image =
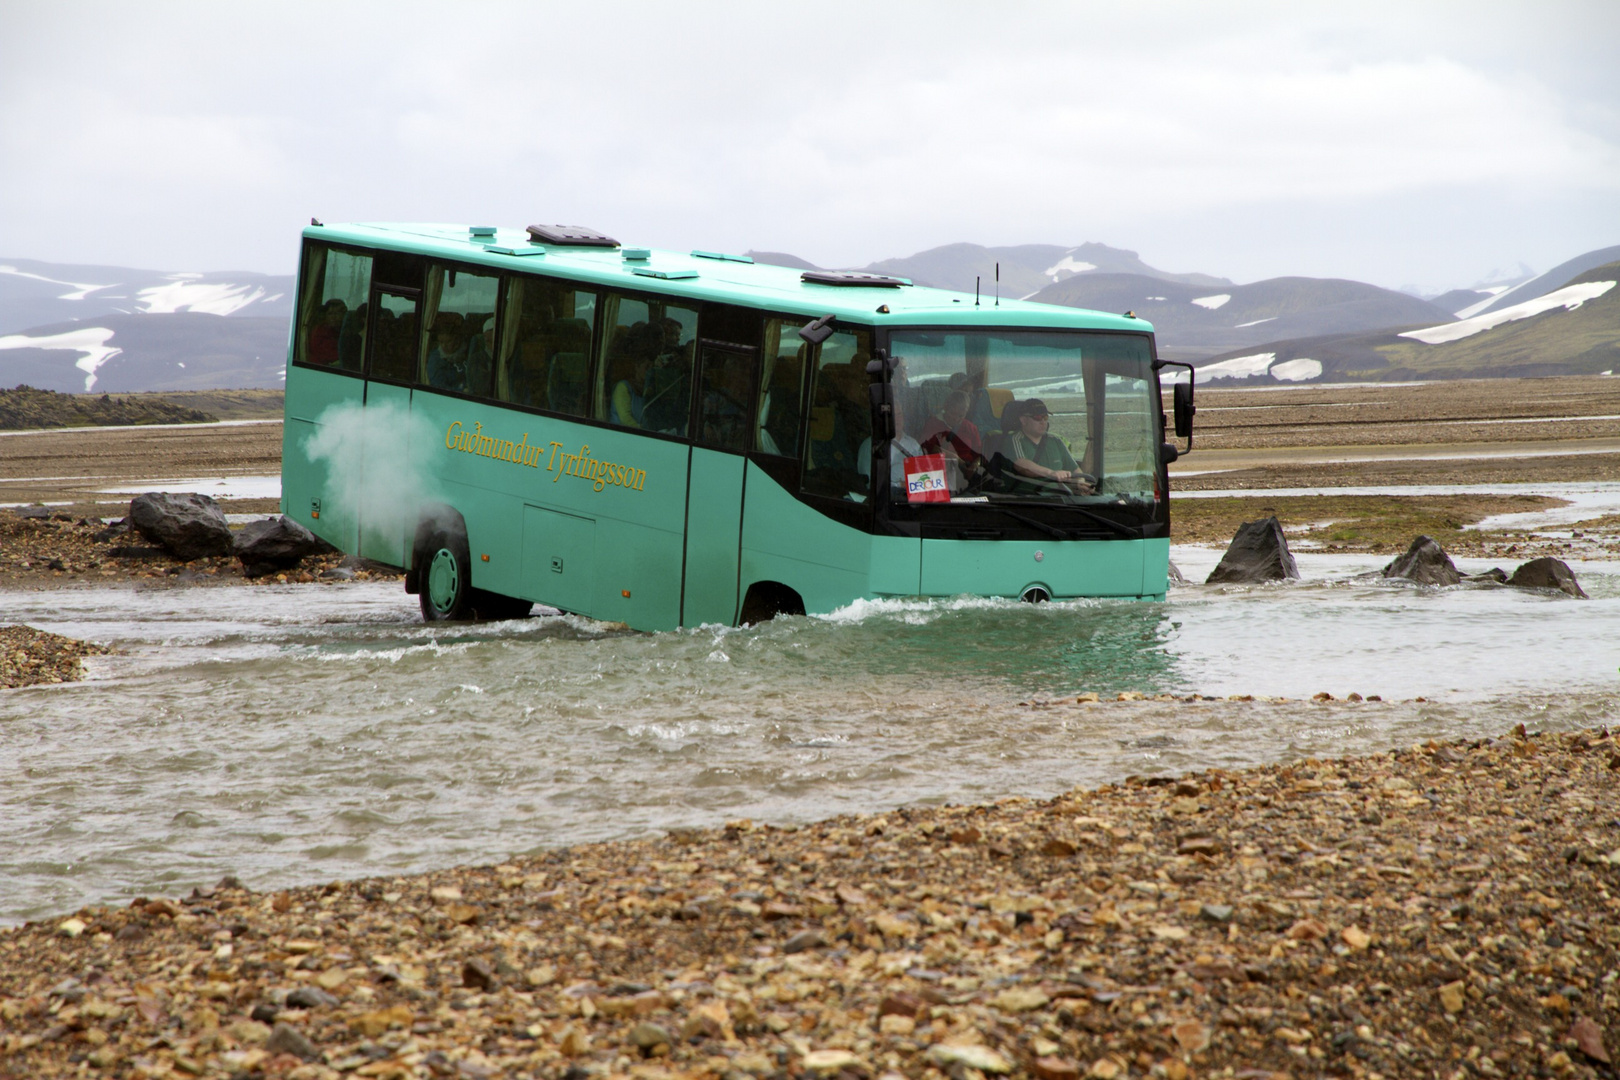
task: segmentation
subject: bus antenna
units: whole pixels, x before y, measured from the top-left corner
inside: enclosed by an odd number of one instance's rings
[[[975,307],[980,306],[980,285],[981,277],[976,274],[975,283]]]
[[[995,306],[999,308],[999,260],[995,264]]]

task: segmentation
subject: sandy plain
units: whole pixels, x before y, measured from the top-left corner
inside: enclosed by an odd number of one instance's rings
[[[1606,729],[1548,735],[1518,730],[1483,743],[1429,744],[1371,757],[1132,780],[1047,801],[896,811],[787,829],[743,821],[651,840],[570,848],[520,862],[256,894],[229,880],[185,897],[139,899],[0,930],[0,1076],[386,1078],[866,1078],[1383,1077],[1610,1076],[1617,1009],[1620,776],[1620,747]],[[1308,544],[1375,551],[1420,521],[1460,527],[1488,514],[1552,504],[1533,493],[1437,504],[1436,497],[1276,495],[1277,489],[1620,480],[1620,379],[1200,391],[1196,451],[1173,469],[1178,489],[1244,493],[1175,503],[1178,536],[1222,543],[1234,521],[1275,512]],[[101,491],[169,478],[273,475],[279,468],[279,424],[0,436],[0,503],[57,502],[57,533],[89,533],[88,518],[118,516],[122,501]],[[0,587],[73,587],[174,573],[148,564],[78,576],[18,560],[16,547],[0,551]],[[1594,521],[1581,540],[1507,533],[1483,542],[1526,555],[1535,543],[1575,561],[1613,548],[1615,522]],[[1378,709],[1369,702],[1253,701],[1257,724],[1273,709]],[[1129,724],[1132,702],[1083,698],[1028,707],[1115,710]],[[1360,526],[1310,536],[1325,515],[1355,513]],[[227,512],[271,512],[267,500],[237,500]],[[13,545],[46,536],[20,523]]]

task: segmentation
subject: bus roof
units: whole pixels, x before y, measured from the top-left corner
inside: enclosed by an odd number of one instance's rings
[[[741,257],[624,247],[581,246],[532,243],[524,229],[497,228],[492,236],[482,229],[476,237],[466,225],[357,223],[307,226],[303,235],[309,239],[402,251],[505,270],[556,275],[603,286],[654,292],[694,300],[748,305],[815,317],[828,314],[865,325],[990,326],[1107,330],[1151,333],[1154,327],[1144,319],[1082,309],[981,295],[976,305],[972,295],[920,286],[832,285],[803,281],[799,269],[756,263]]]

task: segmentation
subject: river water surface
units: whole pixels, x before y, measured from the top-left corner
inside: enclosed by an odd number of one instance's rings
[[[119,655],[90,659],[84,683],[0,692],[0,922],[33,918],[142,894],[173,894],[233,872],[254,888],[498,861],[509,854],[743,817],[782,823],[910,805],[1038,795],[1145,774],[1382,750],[1434,737],[1498,735],[1518,722],[1553,730],[1613,722],[1620,696],[1620,564],[1577,563],[1587,602],[1497,587],[1422,589],[1359,577],[1383,559],[1299,554],[1304,581],[1256,588],[1179,587],[1165,603],[1084,602],[1040,605],[978,600],[861,603],[829,617],[784,619],[758,628],[640,634],[561,615],[508,623],[426,627],[398,585],[103,589],[0,593],[6,620],[115,646]],[[1221,700],[1076,704],[1082,691],[1199,694]],[[1174,557],[1191,579],[1202,580],[1220,552],[1183,548]],[[1350,704],[1350,691],[1386,700]],[[1323,690],[1340,701],[1302,701]]]

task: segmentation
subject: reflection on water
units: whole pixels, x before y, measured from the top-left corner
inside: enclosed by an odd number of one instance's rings
[[[398,586],[59,591],[0,595],[8,619],[119,646],[122,655],[92,659],[87,683],[0,693],[1,921],[71,910],[90,900],[180,890],[233,872],[256,887],[493,860],[514,852],[740,817],[789,822],[919,802],[988,800],[1007,794],[1043,794],[1143,773],[1367,751],[1437,736],[1497,734],[1519,721],[1546,728],[1602,724],[1612,717],[1620,623],[1620,574],[1612,567],[1577,567],[1593,600],[1579,602],[1503,589],[1425,590],[1356,578],[1371,561],[1301,555],[1304,583],[1251,589],[1181,588],[1164,604],[1089,602],[1035,606],[987,600],[864,602],[827,618],[786,619],[761,627],[641,635],[557,615],[508,624],[424,627]],[[1294,703],[1220,701],[1076,704],[1076,692],[1288,696]],[[1384,695],[1385,703],[1300,704],[1317,691]],[[1202,577],[1219,553],[1177,551],[1190,577]]]

